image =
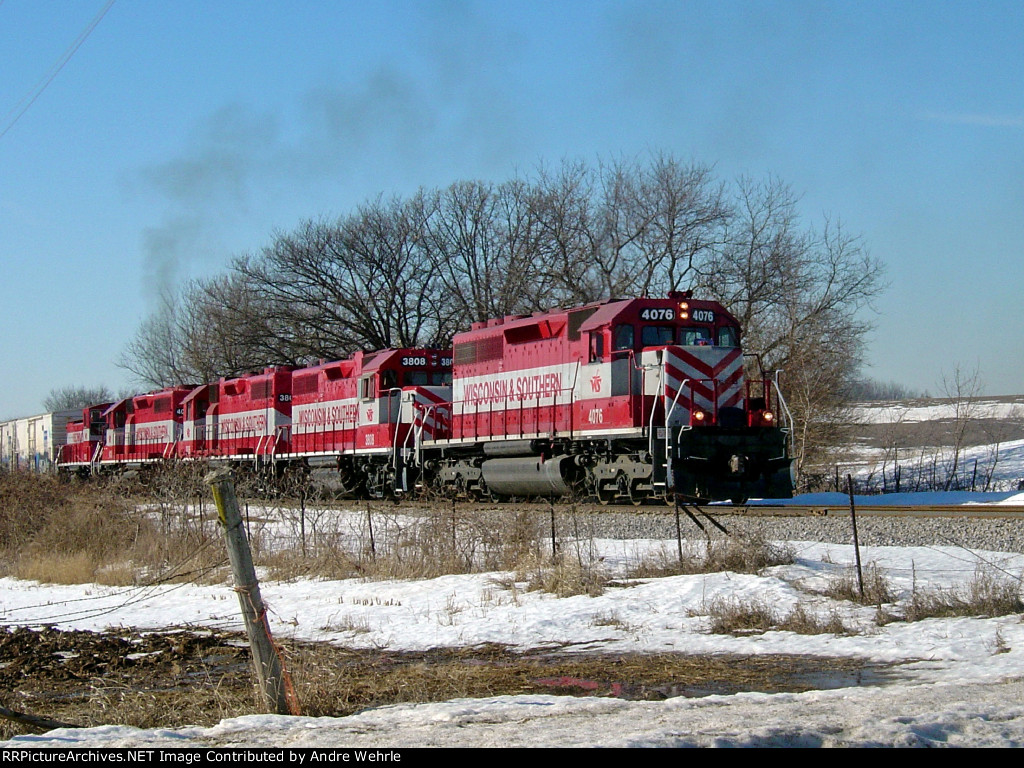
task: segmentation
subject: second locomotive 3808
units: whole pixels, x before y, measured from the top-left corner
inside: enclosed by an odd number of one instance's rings
[[[789,419],[776,381],[759,372],[748,378],[751,358],[743,356],[739,324],[721,305],[676,292],[664,299],[636,298],[477,323],[454,338],[453,350],[384,350],[307,368],[272,367],[258,374],[197,386],[180,386],[86,409],[81,420],[68,424],[68,441],[57,461],[64,471],[140,471],[157,462],[191,460],[229,462],[277,473],[300,472],[340,491],[371,495],[409,494],[426,489],[473,497],[590,496],[607,503],[681,497],[708,500],[791,496]]]

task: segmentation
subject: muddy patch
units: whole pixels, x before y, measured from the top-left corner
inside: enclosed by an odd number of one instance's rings
[[[750,691],[786,692],[883,683],[898,676],[898,669],[853,660],[797,656],[698,656],[682,654],[583,654],[561,647],[521,653],[499,646],[405,652],[343,648],[327,644],[283,642],[282,647],[304,716],[344,716],[364,709],[393,703],[441,701],[452,698],[541,693],[578,696],[604,696],[644,700]],[[18,629],[0,631],[0,705],[12,710],[76,725],[124,724],[144,728],[215,724],[224,718],[263,711],[252,683],[247,643],[240,635],[211,631],[181,631],[146,633],[124,631],[95,632]],[[28,726],[0,720],[0,737],[34,731]]]

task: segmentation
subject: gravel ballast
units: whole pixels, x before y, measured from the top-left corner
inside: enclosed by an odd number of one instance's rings
[[[861,546],[957,546],[965,548],[1024,553],[1024,521],[1013,518],[994,518],[885,516],[863,514],[857,516],[858,539]],[[724,514],[709,510],[710,514],[732,533],[757,533],[771,540],[817,541],[840,544],[853,544],[853,536],[850,514],[837,512],[824,515],[793,516]],[[676,534],[675,521],[672,511],[655,513],[639,512],[599,512],[590,514],[587,534],[601,538],[674,538]],[[706,535],[687,516],[681,515],[682,536],[692,538]],[[709,534],[716,538],[724,535],[703,517],[698,517]]]

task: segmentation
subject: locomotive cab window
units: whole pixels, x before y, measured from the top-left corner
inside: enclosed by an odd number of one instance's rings
[[[380,375],[382,392],[383,391],[389,390],[397,386],[398,378],[396,371],[390,369],[386,369]]]
[[[632,325],[616,325],[614,331],[614,351],[631,350],[634,348],[635,339],[634,328]]]
[[[604,352],[604,337],[602,331],[592,331],[590,334],[590,350],[589,363],[598,362],[603,358]]]
[[[359,395],[361,399],[366,400],[372,399],[376,395],[373,375],[368,375],[360,379],[359,384]]]
[[[699,345],[703,346],[712,344],[710,329],[699,328],[684,328],[680,329],[680,339],[679,343],[684,346],[694,346]]]
[[[718,332],[718,345],[725,347],[740,347],[737,329],[732,327],[721,327]]]
[[[646,325],[642,327],[641,336],[641,346],[646,347],[670,345],[674,343],[674,328],[671,326],[658,326]]]
[[[403,374],[404,384],[406,386],[424,386],[428,384],[428,372],[424,371],[407,371]]]

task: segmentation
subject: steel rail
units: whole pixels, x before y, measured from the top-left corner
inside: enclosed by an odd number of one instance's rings
[[[950,504],[910,505],[876,504],[868,505],[856,504],[857,515],[876,516],[933,518],[940,517],[977,518],[1024,518],[1024,505],[986,504],[975,503],[954,505]],[[849,502],[840,502],[833,505],[827,504],[800,505],[792,504],[725,505],[713,504],[703,508],[722,514],[731,514],[751,516],[848,516],[850,512]]]
[[[989,504],[879,505],[858,505],[856,509],[858,516],[918,518],[1019,518],[1024,522],[1024,505]],[[776,517],[848,517],[850,513],[848,501],[834,504],[754,504],[734,505],[718,503],[704,504],[687,504],[717,516]],[[647,515],[674,514],[673,504],[651,502],[636,506],[629,503],[604,505],[590,500],[576,501],[560,499],[553,501],[556,511],[592,514],[626,514]],[[511,502],[459,499],[454,501],[457,509],[467,512],[474,510],[500,511],[522,506],[548,509],[552,503],[547,498]],[[451,510],[454,500],[444,499],[429,500],[406,498],[398,506],[411,511],[436,509],[440,507]],[[396,508],[393,500],[361,500],[359,504],[385,507],[394,512]]]

